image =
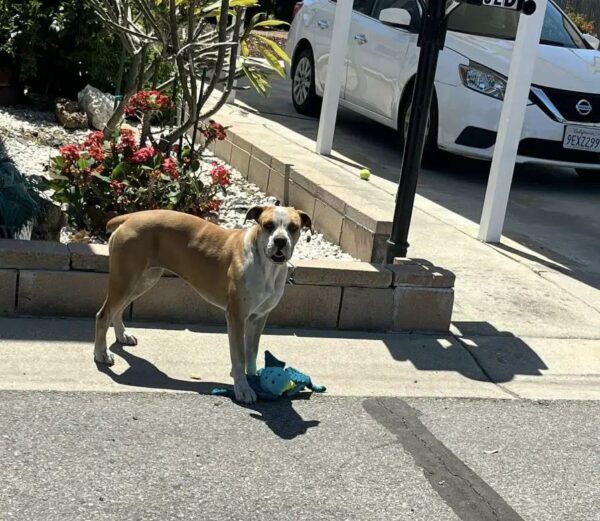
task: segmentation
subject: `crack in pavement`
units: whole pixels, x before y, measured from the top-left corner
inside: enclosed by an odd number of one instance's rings
[[[396,436],[406,452],[412,457],[415,464],[422,469],[423,474],[435,491],[462,521],[523,521],[522,517],[492,488],[431,433],[419,419],[420,412],[398,398],[372,398],[364,401],[363,406],[366,411],[374,420]]]

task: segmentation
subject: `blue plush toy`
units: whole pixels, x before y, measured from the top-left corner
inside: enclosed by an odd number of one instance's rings
[[[264,400],[274,401],[284,396],[289,397],[296,395],[305,388],[309,389],[314,392],[321,393],[327,391],[324,386],[313,384],[309,376],[302,373],[291,367],[285,368],[285,362],[280,361],[273,356],[269,351],[265,351],[265,367],[259,370],[257,375],[248,375],[247,379],[250,386],[256,393],[258,397]],[[234,391],[229,389],[216,388],[212,390],[212,394],[234,398]]]

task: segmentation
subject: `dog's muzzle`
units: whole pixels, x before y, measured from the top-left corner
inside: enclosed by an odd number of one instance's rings
[[[287,239],[280,237],[273,239],[274,251],[270,257],[273,262],[278,263],[283,263],[287,261],[288,257],[284,251],[288,247],[288,243]]]
[[[287,257],[286,256],[281,250],[277,250],[271,257],[271,260],[276,263],[283,263],[287,261]]]

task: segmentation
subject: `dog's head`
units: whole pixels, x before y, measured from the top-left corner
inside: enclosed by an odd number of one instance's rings
[[[246,220],[253,220],[258,224],[257,243],[260,251],[264,252],[265,256],[273,262],[279,264],[284,263],[290,259],[300,235],[302,227],[312,229],[312,220],[308,214],[290,207],[270,206],[257,206],[250,209],[247,214]]]

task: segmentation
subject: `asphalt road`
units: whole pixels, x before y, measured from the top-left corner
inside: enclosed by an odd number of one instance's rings
[[[2,391],[0,395],[0,520],[141,520],[200,519],[221,520],[273,519],[474,521],[551,520],[587,521],[600,519],[600,454],[597,449],[600,431],[598,402],[545,402],[493,400],[316,397],[243,408],[225,398],[173,393],[101,393]]]
[[[548,259],[551,268],[566,272],[572,277],[596,289],[600,288],[600,175],[596,183],[582,182],[573,169],[566,169],[523,165],[516,168],[507,213],[504,234]],[[489,163],[467,159],[442,153],[436,166],[421,171],[417,192],[428,199],[475,223],[479,223],[489,171]],[[360,165],[368,166],[375,175],[394,182],[398,181],[401,162],[401,149],[396,133],[390,129],[344,109],[339,110],[333,149]],[[271,120],[283,124],[302,135],[316,139],[317,120],[298,115],[294,110],[290,96],[290,84],[288,80],[274,80],[270,97],[264,98],[251,90],[239,92],[238,99]]]

